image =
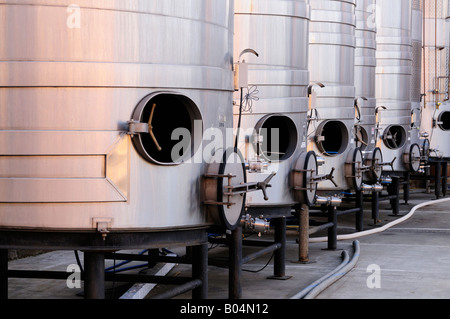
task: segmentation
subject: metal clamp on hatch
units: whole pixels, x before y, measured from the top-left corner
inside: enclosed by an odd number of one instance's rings
[[[316,195],[318,183],[327,180],[331,181],[337,188],[338,186],[334,180],[334,175],[335,168],[333,168],[329,174],[323,175],[317,175],[319,163],[314,151],[302,153],[297,162],[294,170],[293,171],[293,186],[297,199],[300,203],[304,203],[309,206],[315,206],[317,199],[321,199]],[[335,199],[331,200],[328,202],[338,205],[340,201]]]
[[[404,152],[403,157],[404,162],[408,167],[411,172],[418,172],[420,168],[422,159],[423,158],[421,149],[419,145],[417,144],[411,144],[409,148],[409,152]]]
[[[153,131],[152,120],[153,122],[154,112],[156,107],[156,103],[152,105],[151,113],[149,118],[148,123],[136,122],[138,121],[133,120],[128,122],[129,125],[128,132],[129,135],[133,135],[145,133],[151,134],[150,135],[158,150],[159,151],[163,150],[162,149],[157,140]]]
[[[220,163],[214,162],[208,165],[207,171],[203,176],[203,185],[204,199],[203,203],[206,205],[208,216],[214,224],[225,227],[231,230],[235,229],[239,224],[244,210],[245,204],[246,194],[250,192],[262,190],[265,200],[269,200],[266,189],[271,186],[269,183],[276,174],[275,172],[269,175],[264,181],[248,183],[246,177],[246,171],[244,159],[238,149],[234,148],[227,150],[224,154]]]
[[[345,177],[347,181],[352,187],[353,189],[360,190],[363,180],[363,174],[371,169],[371,167],[364,165],[363,155],[360,148],[356,148],[353,152],[349,152],[345,166]]]

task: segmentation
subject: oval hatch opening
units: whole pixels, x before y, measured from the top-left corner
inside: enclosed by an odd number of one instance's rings
[[[297,147],[298,135],[296,126],[292,119],[283,115],[268,115],[261,119],[256,126],[256,131],[259,136],[258,142],[256,145],[258,155],[263,157],[272,162],[286,160],[292,156]]]
[[[347,148],[349,141],[349,135],[348,130],[346,126],[343,122],[337,121],[327,121],[322,123],[321,123],[317,130],[317,134],[315,138],[317,146],[320,152],[327,156],[336,156],[343,153]]]
[[[193,101],[185,96],[173,93],[162,93],[148,96],[140,103],[135,111],[133,119],[139,122],[149,124],[149,132],[138,134],[133,137],[133,142],[138,152],[147,160],[153,163],[161,165],[175,165],[180,164],[192,157],[200,145],[203,132],[202,125],[202,118],[199,110]]]
[[[449,131],[450,129],[450,111],[443,111],[439,116],[438,123],[439,121],[439,126],[442,130],[447,131]]]
[[[383,135],[383,140],[385,145],[390,149],[398,149],[404,146],[404,145],[406,141],[406,130],[401,126],[397,125],[394,125],[387,127],[384,134]]]

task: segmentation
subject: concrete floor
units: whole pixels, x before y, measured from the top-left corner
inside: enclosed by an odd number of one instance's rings
[[[316,299],[450,299],[450,222],[450,201],[421,208],[408,220],[383,232],[357,238],[360,244],[360,255],[356,266],[344,276],[320,294]],[[246,299],[288,299],[312,283],[337,267],[341,262],[342,249],[348,251],[351,257],[353,250],[352,244],[354,239],[339,241],[337,250],[332,251],[326,250],[327,242],[309,243],[309,264],[298,264],[298,246],[295,235],[290,233],[287,239],[286,274],[292,277],[288,280],[272,280],[266,278],[273,275],[272,261],[265,267],[270,258],[270,253],[243,266],[242,279],[242,297]],[[65,280],[54,280],[9,278],[9,299],[81,299],[83,295],[83,288],[68,288]],[[9,262],[9,269],[48,270],[66,271],[68,266],[77,264],[73,251],[56,251]],[[380,220],[377,226],[372,225],[370,208],[366,210],[364,222],[365,230],[373,229],[395,220],[408,213],[415,205],[434,199],[434,195],[419,192],[411,194],[409,205],[401,205],[401,216],[392,216],[387,202],[380,202]],[[228,269],[223,267],[209,266],[209,299],[228,299]],[[130,297],[130,286],[122,283],[107,283],[107,298],[118,298],[129,292],[126,296]],[[169,276],[177,276],[190,275],[190,266],[182,265],[165,265],[164,269],[152,269],[153,272],[165,270]],[[354,214],[338,217],[339,233],[354,233]],[[211,247],[209,254],[210,258],[224,258],[228,252],[227,248],[221,246]],[[380,286],[373,288],[368,287],[367,281],[375,276],[368,267],[374,265],[379,267],[378,277]],[[147,298],[166,290],[164,286],[146,287],[150,291]],[[177,297],[179,299],[187,299],[191,297],[190,292]],[[254,248],[244,246],[243,250],[244,254],[251,252]],[[182,254],[184,249],[170,248],[173,252]],[[323,232],[310,237],[324,237]],[[107,266],[112,264],[112,260],[107,260]]]

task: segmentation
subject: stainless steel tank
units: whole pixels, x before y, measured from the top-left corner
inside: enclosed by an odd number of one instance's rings
[[[311,0],[310,53],[309,68],[311,75],[311,81],[313,97],[309,113],[308,132],[308,149],[314,151],[325,159],[325,164],[321,166],[319,170],[320,174],[328,174],[333,171],[334,180],[322,181],[318,186],[320,191],[329,191],[335,194],[339,191],[359,188],[362,182],[361,174],[353,174],[345,169],[349,162],[352,170],[355,163],[362,163],[362,152],[355,146],[354,136],[355,114],[355,54],[356,40],[355,36],[356,20],[355,8],[357,0],[344,0],[340,1],[324,0]]]
[[[422,88],[421,84],[422,72],[423,30],[423,2],[420,0],[413,0],[412,5],[412,18],[411,27],[412,49],[412,67],[411,90],[411,143],[420,143],[420,122],[421,112]]]
[[[448,101],[449,97],[450,55],[450,4],[448,0],[438,0],[436,1],[425,1],[424,6],[424,60],[422,85],[425,96],[423,100],[423,105],[421,125],[421,135],[425,134],[428,138],[431,157],[450,157],[450,146],[448,142],[450,135],[450,107]]]
[[[308,110],[308,87],[309,83],[308,60],[308,38],[310,10],[308,1],[302,0],[255,0],[235,0],[235,43],[234,54],[239,70],[239,81],[234,99],[234,118],[235,128],[240,128],[238,146],[247,164],[248,182],[258,182],[269,178],[271,187],[267,188],[266,194],[260,192],[247,194],[247,208],[256,209],[269,206],[274,207],[289,207],[299,202],[291,180],[292,174],[301,155],[306,152],[305,132],[306,126],[306,114]],[[313,201],[315,193],[309,198]]]
[[[363,153],[365,172],[363,175],[363,181],[368,188],[372,189],[373,185],[377,184],[380,180],[383,169],[383,160],[382,151],[376,145],[377,133],[378,135],[376,116],[377,111],[376,96],[376,34],[377,30],[376,25],[376,0],[357,0],[356,5],[356,26],[355,73],[355,88],[356,92],[355,105],[356,112],[355,131],[355,144]]]
[[[355,34],[356,38],[355,61],[355,79],[356,113],[357,111],[355,132],[357,145],[364,150],[373,149],[375,145],[375,133],[376,119],[375,114],[376,106],[375,87],[376,65],[376,23],[375,19],[376,13],[376,0],[357,0],[356,13],[356,29]]]
[[[197,0],[187,1],[167,0],[103,1],[81,0],[76,2],[47,0],[20,1],[2,0],[0,4],[0,97],[0,203],[0,228],[67,230],[95,230],[100,223],[110,230],[171,230],[190,228],[208,224],[202,200],[202,177],[212,156],[206,152],[202,155],[202,136],[207,130],[225,135],[226,128],[232,129],[233,61],[233,27],[234,9],[232,0]]]
[[[403,172],[409,171],[412,165],[417,168],[417,164],[420,159],[420,150],[417,145],[411,142],[411,88],[413,67],[412,40],[411,24],[412,20],[412,0],[401,0],[397,1],[377,0],[377,61],[376,94],[379,120],[379,137],[376,145],[381,148],[385,162],[393,162],[392,171]]]
[[[407,163],[409,171],[418,172],[424,172],[424,167],[428,160],[429,141],[426,135],[424,136],[420,134],[421,118],[423,109],[421,104],[423,95],[422,85],[423,45],[423,0],[412,0],[412,7],[411,35],[412,41],[412,66],[411,89],[411,113],[410,136],[410,150],[405,153],[403,160]]]

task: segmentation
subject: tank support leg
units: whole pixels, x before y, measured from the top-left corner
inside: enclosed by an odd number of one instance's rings
[[[448,163],[446,162],[444,162],[442,166],[442,174],[443,178],[442,183],[442,191],[443,197],[446,197],[448,185],[447,179],[448,181]]]
[[[1,300],[8,299],[8,250],[6,249],[0,249],[0,298]]]
[[[356,214],[355,223],[356,231],[361,232],[359,231],[363,231],[363,219],[364,209],[363,196],[363,192],[359,190],[357,191],[356,192],[356,205],[359,210]]]
[[[274,276],[268,278],[270,279],[278,279],[285,280],[291,278],[291,276],[286,276],[286,262],[285,264],[286,258],[286,217],[282,217],[280,218],[275,218],[274,221],[275,233],[274,238],[274,242],[280,246],[279,248],[274,251]]]
[[[299,212],[299,262],[305,262],[303,263],[309,262],[309,205],[303,204]]]
[[[404,201],[407,205],[410,198],[410,172],[406,172],[405,175],[405,179],[403,187],[404,193]]]
[[[439,199],[440,197],[442,172],[441,168],[442,168],[441,162],[438,159],[435,164],[435,193],[436,199]]]
[[[394,217],[395,215],[396,217],[399,213],[399,189],[400,185],[398,176],[392,176],[392,182],[389,187],[389,194],[391,197],[390,202]]]
[[[242,227],[239,227],[231,232],[230,240],[229,255],[229,299],[240,299],[242,292],[241,284],[242,262]]]
[[[337,208],[334,206],[328,206],[328,222],[333,224],[333,226],[329,228],[328,229],[328,250],[336,250],[337,246]]]
[[[193,299],[208,299],[208,244],[202,244],[204,245],[194,246],[192,251],[193,257],[192,271],[193,279],[201,279],[202,284],[199,288],[194,289],[192,293]]]
[[[378,223],[379,217],[379,204],[380,194],[377,192],[372,192],[372,202],[371,200],[372,208],[372,217],[374,225],[375,225]]]
[[[85,262],[84,260],[85,283],[85,299],[105,299],[105,256],[103,252],[86,251],[84,254]]]

